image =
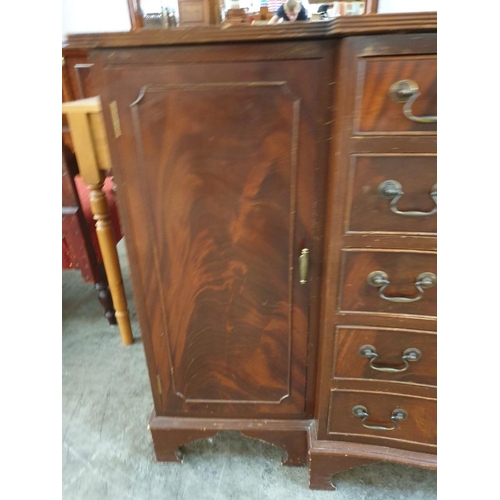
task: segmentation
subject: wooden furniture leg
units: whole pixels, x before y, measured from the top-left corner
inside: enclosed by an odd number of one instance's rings
[[[111,168],[111,163],[99,98],[92,98],[63,104],[63,112],[67,116],[72,140],[82,180],[86,183],[90,191],[89,198],[92,213],[96,222],[96,232],[115,310],[115,314],[123,344],[128,345],[133,343],[132,331],[116,246],[107,200],[102,189],[104,184],[105,172]]]
[[[346,442],[323,440],[317,440],[317,425],[314,421],[308,430],[308,455],[307,460],[309,472],[309,488],[316,490],[336,490],[337,486],[333,482],[336,474],[361,466],[382,462],[390,462],[430,469],[437,469],[437,455],[418,452],[410,452],[400,449],[393,449],[383,446]]]
[[[103,182],[100,183],[89,185],[91,210],[96,222],[96,232],[108,280],[109,287],[114,305],[116,318],[119,328],[123,344],[128,345],[133,344],[133,337],[122,278],[116,246],[116,242],[113,230],[107,202],[103,189]]]
[[[98,299],[104,311],[104,315],[108,321],[112,325],[116,325],[117,323],[115,312],[107,280],[103,279],[94,285],[98,295]]]
[[[308,430],[311,422],[304,420],[277,420],[271,419],[261,423],[254,419],[183,418],[158,416],[153,412],[149,424],[157,461],[178,462],[183,462],[183,455],[181,447],[195,440],[213,437],[220,431],[236,431],[247,437],[263,441],[273,445],[283,450],[282,465],[291,466],[300,466],[305,464],[307,460]]]
[[[309,488],[316,490],[336,490],[337,486],[333,482],[333,476],[341,472],[360,466],[376,462],[376,460],[372,460],[360,457],[353,457],[338,455],[329,455],[322,453],[316,453],[310,449],[308,456],[309,480]]]

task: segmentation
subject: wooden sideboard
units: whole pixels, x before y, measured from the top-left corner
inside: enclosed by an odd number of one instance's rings
[[[221,430],[234,430],[284,448],[285,465],[309,464],[311,489],[333,489],[332,475],[358,465],[384,460],[430,468],[436,468],[436,142],[436,13],[352,16],[319,23],[292,23],[288,26],[241,26],[69,36],[69,47],[88,49],[103,106],[135,298],[154,401],[150,427],[158,461],[183,461],[179,447],[195,439],[212,436]]]

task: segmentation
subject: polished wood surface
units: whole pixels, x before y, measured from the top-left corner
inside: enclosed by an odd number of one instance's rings
[[[69,38],[74,47],[89,49],[98,79],[131,268],[131,276],[150,378],[155,410],[150,424],[157,460],[179,460],[178,450],[185,442],[213,435],[217,428],[247,432],[257,426],[260,434],[252,434],[291,451],[291,464],[305,460],[304,435],[308,433],[308,458],[311,488],[332,488],[330,475],[353,466],[383,460],[435,468],[435,369],[436,287],[425,290],[419,301],[402,303],[387,301],[366,280],[371,271],[386,271],[391,282],[385,297],[417,297],[415,281],[420,272],[436,272],[436,218],[433,214],[418,220],[392,213],[389,201],[375,194],[382,180],[397,180],[405,191],[396,208],[403,210],[433,211],[430,191],[436,178],[436,124],[413,125],[386,95],[395,77],[417,80],[422,93],[412,109],[416,113],[435,113],[436,14],[425,14],[343,16],[332,21],[281,26],[239,26],[78,35]],[[401,365],[401,350],[416,346],[424,355],[403,374],[374,373],[368,359],[360,357],[358,339],[376,346],[380,365]],[[356,403],[370,408],[370,422],[391,424],[391,411],[404,407],[410,415],[395,431],[367,430],[351,412]],[[309,249],[309,267],[301,277],[300,254]]]
[[[323,320],[322,327],[316,436],[310,445],[310,483],[313,488],[330,489],[332,474],[381,458],[378,448],[391,451],[388,460],[435,468],[436,396],[436,301],[437,287],[425,289],[420,300],[410,303],[390,302],[379,296],[380,289],[369,285],[366,278],[372,271],[385,271],[391,284],[383,291],[386,297],[418,297],[415,279],[425,268],[436,275],[436,215],[414,218],[392,213],[389,201],[378,196],[378,186],[385,180],[397,180],[405,193],[397,203],[398,210],[432,211],[436,206],[429,194],[437,178],[436,161],[436,124],[432,123],[414,125],[388,97],[388,88],[398,79],[409,78],[418,82],[422,93],[411,109],[416,113],[436,114],[435,59],[437,51],[435,34],[422,34],[417,36],[393,35],[350,37],[343,42],[340,66],[344,77],[336,89],[333,138],[335,154],[332,160],[326,228],[327,255],[323,293]],[[424,342],[419,344],[426,353],[425,359],[409,364],[407,375],[376,372],[369,365],[369,360],[359,355],[359,346],[368,344],[376,347],[380,364],[392,365],[401,354],[402,345],[417,339]],[[391,425],[391,411],[403,407],[414,417],[401,422],[401,426],[393,431],[368,431],[352,413],[352,407],[357,404],[366,406],[375,425]]]
[[[416,100],[411,109],[415,116],[437,115],[437,57],[433,55],[416,57],[400,56],[384,56],[376,58],[367,58],[361,59],[359,68],[360,78],[357,89],[359,106],[356,108],[354,133],[374,133],[381,134],[398,132],[407,134],[416,133],[435,134],[437,129],[437,123],[417,123],[406,118],[403,113],[403,104],[395,102],[391,99],[389,92],[392,85],[399,81],[409,79],[417,83],[421,95]]]
[[[238,52],[220,51],[220,57],[235,59],[229,67],[223,62],[199,62],[196,66],[171,64],[164,67],[109,71],[108,88],[116,101],[121,122],[116,178],[124,188],[124,202],[130,237],[132,270],[141,292],[137,299],[148,319],[145,341],[150,347],[155,371],[158,415],[187,413],[201,417],[209,409],[210,415],[275,415],[304,416],[306,408],[308,357],[310,285],[300,285],[298,260],[303,247],[318,255],[313,239],[314,201],[318,178],[311,169],[322,149],[314,144],[319,128],[313,119],[321,97],[303,76],[320,78],[320,50],[315,58],[293,61],[243,62]],[[309,278],[318,274],[317,263],[311,261]],[[148,53],[131,54],[131,59],[149,57]],[[279,45],[273,53],[282,54]],[[263,49],[252,47],[255,54]]]
[[[361,443],[376,444],[417,451],[425,451],[421,444],[435,446],[437,441],[435,420],[436,422],[437,400],[410,396],[405,394],[362,391],[351,392],[340,390],[331,391],[330,413],[328,425],[329,438],[341,441],[355,441]],[[353,415],[352,409],[357,405],[361,405],[365,407],[369,416],[365,422],[366,426],[383,427],[393,430],[382,430],[366,428],[363,424],[361,418]],[[394,424],[391,418],[393,410],[404,409],[408,415],[406,419],[397,422],[397,427],[393,429]],[[426,452],[433,452],[431,448]]]
[[[367,251],[360,251],[350,250],[342,252],[342,261],[341,282],[342,292],[339,298],[339,309],[343,311],[349,311],[370,312],[379,314],[408,315],[423,315],[436,316],[437,310],[437,285],[431,288],[424,289],[422,295],[416,288],[417,277],[422,273],[428,272],[437,275],[437,262],[435,253],[420,253],[371,250]],[[414,302],[392,302],[382,298],[379,294],[379,288],[370,285],[367,280],[368,276],[374,271],[382,271],[386,273],[390,284],[383,293],[387,298],[404,298],[413,299],[421,295],[421,299]]]
[[[395,205],[398,210],[404,212],[415,211],[429,213],[437,207],[431,196],[433,188],[437,183],[437,161],[435,155],[380,155],[374,156],[354,155],[351,157],[350,176],[345,231],[349,232],[366,233],[377,232],[384,233],[427,234],[434,235],[437,231],[437,214],[414,217],[394,213],[391,209],[391,200],[382,198],[379,194],[378,189],[381,184],[387,181],[395,181],[399,183],[404,193]]]
[[[437,340],[435,332],[429,332],[414,330],[390,329],[379,329],[363,327],[337,327],[335,342],[335,360],[332,372],[332,378],[357,379],[369,380],[374,379],[409,384],[422,384],[435,386],[437,382]],[[418,349],[421,353],[421,358],[416,361],[408,362],[408,367],[405,371],[395,372],[388,372],[380,371],[370,366],[370,359],[360,355],[360,348],[367,345],[373,346],[379,356],[372,364],[377,368],[392,368],[400,370],[406,369],[402,354],[409,348]]]

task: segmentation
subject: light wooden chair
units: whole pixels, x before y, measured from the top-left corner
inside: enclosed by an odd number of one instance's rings
[[[116,247],[116,241],[110,216],[108,204],[103,188],[105,180],[105,173],[111,169],[111,162],[101,105],[99,96],[87,99],[67,102],[62,103],[62,113],[66,116],[81,178],[88,187],[90,206],[94,218],[97,237],[113,303],[116,319],[123,344],[128,345],[133,344],[133,338],[130,319],[119,260]]]

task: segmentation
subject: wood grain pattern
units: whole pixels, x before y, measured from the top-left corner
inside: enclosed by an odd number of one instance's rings
[[[398,201],[396,206],[399,211],[412,211],[431,212],[436,206],[430,195],[433,187],[437,182],[436,156],[393,155],[367,156],[352,156],[351,158],[351,169],[348,191],[346,232],[375,232],[435,234],[437,230],[437,213],[432,215],[419,217],[411,217],[395,214],[390,207],[391,200],[381,198],[378,194],[378,187],[383,181],[393,180],[400,183],[404,194]]]
[[[430,272],[437,275],[437,269],[436,254],[429,252],[421,253],[381,251],[353,251],[343,251],[342,293],[339,299],[339,309],[345,311],[352,311],[369,312],[381,314],[399,314],[437,316],[437,286],[425,290],[422,298],[416,302],[408,303],[399,303],[387,301],[379,296],[379,289],[368,284],[367,277],[372,271],[382,271],[387,274],[390,284],[384,293],[389,297],[416,297],[418,293],[415,284],[417,276],[424,272]]]
[[[337,327],[335,341],[335,355],[332,378],[358,379],[369,380],[374,379],[411,384],[423,384],[436,386],[437,379],[437,340],[435,332],[431,332],[397,329],[380,329],[361,327]],[[408,348],[415,348],[421,350],[422,356],[418,361],[408,363],[409,367],[406,371],[398,373],[390,373],[378,371],[369,366],[370,360],[361,356],[358,349],[364,345],[374,346],[379,356],[373,364],[377,367],[392,367],[400,369],[405,367],[401,354]]]
[[[188,411],[197,417],[211,407],[210,414],[241,415],[249,411],[290,415],[304,414],[309,331],[308,286],[300,286],[295,264],[302,248],[311,247],[314,178],[307,169],[315,154],[311,105],[316,102],[315,90],[299,79],[300,67],[285,72],[282,62],[271,69],[266,80],[257,81],[263,63],[241,64],[241,71],[223,74],[213,65],[207,68],[172,66],[161,70],[172,83],[148,82],[148,73],[140,72],[118,94],[122,135],[119,139],[135,149],[134,157],[117,162],[126,176],[126,205],[135,207],[132,222],[140,265],[140,280],[145,291],[147,313],[156,368],[151,385],[159,391],[159,414]],[[303,65],[317,71],[317,63],[304,61]],[[175,83],[182,76],[189,78],[183,84]]]
[[[411,79],[418,84],[420,95],[412,106],[412,111],[415,116],[437,115],[437,56],[401,56],[393,57],[387,57],[360,59],[357,94],[359,106],[355,112],[355,120],[354,133],[400,133],[436,134],[437,123],[417,123],[410,120],[403,115],[403,104],[393,102],[389,95],[389,90],[393,84],[400,80]]]
[[[166,325],[172,349],[173,379],[177,395],[189,402],[229,402],[278,403],[290,395],[290,374],[292,278],[289,271],[292,266],[294,221],[290,219],[290,211],[295,212],[296,165],[298,102],[280,83],[259,85],[237,84],[149,87],[133,109],[135,125],[144,142],[142,146],[144,157],[140,167],[152,164],[159,153],[165,166],[157,171],[144,173],[145,189],[152,200],[161,200],[163,204],[152,211],[158,263],[157,268],[164,292]],[[223,101],[216,110],[211,106],[214,95]],[[161,151],[148,137],[156,137],[156,144],[165,144],[167,151]],[[266,147],[281,148],[273,151],[274,160],[265,152]],[[189,110],[196,110],[197,120]]]
[[[418,451],[423,451],[421,444],[431,448],[436,446],[437,440],[437,407],[436,400],[416,397],[394,393],[393,394],[363,391],[354,392],[335,390],[331,392],[331,402],[328,426],[328,432],[329,438],[341,441],[354,441],[362,443],[376,444]],[[352,414],[352,408],[357,405],[362,405],[368,409],[369,417],[364,424],[376,426],[392,427],[391,415],[393,410],[402,408],[408,412],[408,418],[399,422],[395,430],[375,430],[364,427],[361,422],[362,419]]]
[[[388,101],[388,89],[396,80],[409,78],[418,82],[422,94],[412,108],[414,114],[436,114],[435,78],[436,34],[393,34],[347,38],[342,45],[338,76],[339,84],[334,117],[334,150],[339,152],[331,160],[331,194],[326,222],[328,255],[325,271],[323,338],[319,382],[317,439],[310,444],[311,488],[331,489],[331,474],[373,460],[387,460],[423,466],[436,466],[435,447],[428,433],[435,433],[436,363],[436,289],[426,289],[420,303],[395,304],[378,297],[379,289],[368,285],[365,280],[370,272],[386,266],[391,284],[385,291],[387,296],[416,297],[414,266],[435,266],[436,216],[425,217],[419,221],[394,214],[389,210],[390,200],[379,200],[376,190],[387,174],[401,183],[405,194],[397,203],[397,209],[427,211],[435,206],[428,194],[436,178],[436,130],[433,124],[414,125],[402,115],[402,106]],[[419,423],[402,438],[381,437],[361,433],[354,428],[341,426],[351,418],[352,405],[342,414],[342,399],[330,398],[334,394],[360,395],[366,393],[377,423],[390,423],[391,408],[383,409],[384,395],[399,394],[415,403],[414,417]],[[374,345],[380,355],[378,363],[391,366],[401,358],[400,350],[406,342],[417,342],[428,355],[409,367],[407,374],[386,374],[372,370],[367,359],[358,355],[359,346],[366,344]],[[427,425],[429,430],[418,430],[420,425]]]
[[[162,30],[124,34],[100,34],[71,37],[75,45],[93,49],[93,60],[100,72],[104,105],[116,100],[122,133],[111,149],[127,241],[130,245],[131,272],[157,416],[152,431],[158,459],[175,460],[174,452],[183,442],[213,434],[215,428],[257,429],[261,438],[286,444],[298,461],[303,450],[303,426],[316,397],[317,436],[310,446],[311,487],[324,487],[330,459],[334,472],[380,459],[425,466],[434,465],[435,397],[432,374],[423,372],[414,379],[386,380],[339,365],[346,377],[333,376],[336,326],[357,330],[338,343],[339,355],[348,361],[358,330],[384,350],[384,363],[394,362],[400,343],[428,334],[435,326],[435,289],[426,290],[422,300],[413,304],[394,304],[379,298],[378,289],[366,285],[367,274],[377,269],[387,272],[392,283],[386,295],[414,296],[416,274],[435,270],[435,228],[403,227],[384,221],[378,226],[363,212],[373,210],[362,196],[367,185],[388,173],[402,172],[410,158],[435,158],[436,131],[397,125],[402,107],[395,107],[396,119],[385,106],[385,75],[411,78],[436,57],[436,15],[347,16],[331,22],[275,27],[244,27]],[[367,405],[375,422],[389,422],[392,410],[404,403],[411,416],[392,438],[359,432],[360,420],[352,421],[350,403]],[[310,280],[302,287],[297,280],[297,258],[304,246],[311,249]],[[420,171],[415,163],[415,172],[406,173],[401,209],[421,202],[410,179]],[[363,104],[363,133],[354,130],[358,104]],[[348,168],[353,154],[360,156],[359,178]],[[314,331],[318,321],[320,291],[323,299],[321,337]],[[397,154],[406,164],[401,169],[386,159]],[[316,352],[320,361],[316,387]],[[421,90],[436,76],[425,77]],[[354,217],[346,229],[351,205]],[[112,123],[108,115],[105,126],[111,131]]]

